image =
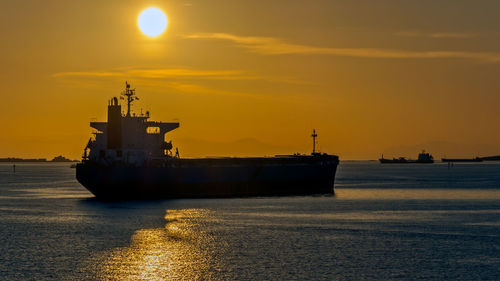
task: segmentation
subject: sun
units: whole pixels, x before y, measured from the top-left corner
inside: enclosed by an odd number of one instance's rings
[[[146,9],[141,12],[138,18],[138,26],[142,33],[149,37],[157,37],[162,34],[165,30],[168,24],[168,20],[164,12],[157,8],[152,7]]]

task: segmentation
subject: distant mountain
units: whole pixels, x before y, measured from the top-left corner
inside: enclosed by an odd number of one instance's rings
[[[78,162],[75,160],[71,160],[62,156],[62,155],[58,156],[57,156],[53,158],[50,162]]]

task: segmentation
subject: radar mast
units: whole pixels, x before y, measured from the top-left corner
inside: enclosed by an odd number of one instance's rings
[[[135,95],[135,88],[133,89],[130,88],[130,84],[126,81],[126,89],[120,94],[122,95],[121,99],[126,99],[127,101],[127,112],[126,116],[129,117],[131,116],[130,111],[131,113],[131,105],[134,100],[138,100],[140,99],[136,96]],[[124,98],[125,97],[127,98]]]
[[[311,136],[313,139],[313,149],[312,154],[315,154],[316,152],[316,139],[318,135],[316,133],[315,129],[313,129],[313,132]]]

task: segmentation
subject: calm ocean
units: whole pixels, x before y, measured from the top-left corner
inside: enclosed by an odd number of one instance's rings
[[[147,202],[100,202],[76,182],[73,169],[67,164],[17,164],[15,174],[10,164],[0,164],[0,280],[220,280],[500,280],[500,163],[455,164],[451,169],[444,164],[420,165],[382,165],[375,162],[342,162],[338,171],[335,196],[282,197],[274,198],[171,200]]]

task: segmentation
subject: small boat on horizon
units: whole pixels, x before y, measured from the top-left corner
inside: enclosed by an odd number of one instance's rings
[[[417,160],[409,159],[407,159],[404,157],[389,159],[384,158],[382,154],[382,156],[379,160],[380,163],[385,164],[399,164],[424,163],[429,164],[434,162],[433,156],[431,154],[427,153],[426,153],[424,149],[418,156]]]

